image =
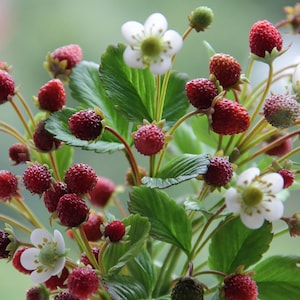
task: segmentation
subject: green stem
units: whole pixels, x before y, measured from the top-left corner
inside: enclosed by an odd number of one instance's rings
[[[35,126],[35,122],[34,117],[27,103],[20,93],[17,90],[16,95],[20,101],[28,115],[33,125],[34,126]]]
[[[0,121],[0,126],[4,127],[2,128],[0,128],[0,132],[1,131],[10,135],[15,138],[23,144],[27,144],[27,140],[14,128],[8,124]]]
[[[48,154],[50,159],[52,168],[54,173],[55,178],[59,181],[61,181],[61,179],[58,168],[56,160],[54,155],[53,152],[49,152],[49,154]]]
[[[154,109],[154,120],[158,121],[160,117],[159,116],[160,99],[161,81],[161,77],[162,76],[158,75],[155,80],[156,86],[155,94]]]
[[[4,215],[0,214],[0,220],[13,226],[14,227],[18,228],[27,234],[31,234],[31,230],[22,224],[15,220],[11,218]]]
[[[250,56],[250,59],[247,67],[246,76],[247,80],[249,78],[253,68],[254,62],[254,60],[253,56]],[[241,101],[244,101],[245,96],[247,92],[249,83],[247,82],[245,82],[243,86],[243,87],[240,97]]]

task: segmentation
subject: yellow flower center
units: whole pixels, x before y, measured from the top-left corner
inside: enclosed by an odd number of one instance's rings
[[[263,198],[263,192],[258,188],[254,186],[248,186],[242,193],[242,199],[244,203],[248,206],[255,206],[262,202]]]
[[[161,53],[163,49],[162,44],[159,38],[152,36],[150,36],[143,41],[141,45],[141,50],[144,56],[151,57],[156,57]]]

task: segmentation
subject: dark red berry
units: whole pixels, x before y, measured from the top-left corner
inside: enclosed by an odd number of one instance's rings
[[[41,194],[50,188],[52,176],[49,170],[46,166],[37,163],[27,167],[23,174],[23,182],[27,190],[34,194]]]
[[[8,151],[9,153],[9,158],[13,161],[15,165],[29,161],[30,159],[29,149],[28,149],[27,145],[20,143],[16,143],[10,146]]]
[[[11,241],[9,238],[9,234],[3,230],[0,230],[0,258],[8,258],[10,253],[10,252],[6,250],[8,245],[12,242]]]
[[[215,85],[211,80],[204,78],[196,78],[186,83],[185,90],[190,103],[195,107],[198,109],[205,109],[209,108],[212,104],[213,99],[218,95],[218,91]]]
[[[134,135],[134,144],[136,148],[140,153],[144,155],[149,156],[153,155],[157,153],[163,148],[165,140],[164,134],[161,128],[153,124],[148,124],[142,126],[138,128]]]
[[[0,199],[5,200],[10,200],[12,196],[14,196],[17,192],[18,184],[18,180],[16,176],[12,172],[5,170],[0,170]]]
[[[125,234],[126,230],[124,223],[118,220],[116,220],[109,223],[109,224],[105,226],[104,232],[104,236],[110,238],[108,239],[112,242],[117,242],[121,240]]]
[[[262,20],[253,24],[250,30],[249,37],[249,42],[251,53],[252,53],[260,57],[265,57],[265,52],[271,53],[274,48],[281,52],[283,42],[282,37],[280,33],[273,24],[266,20]]]
[[[46,281],[44,283],[47,288],[51,290],[57,290],[58,288],[62,289],[67,287],[67,280],[69,273],[68,269],[65,267],[64,267],[60,274],[52,276]]]
[[[286,169],[282,169],[277,172],[282,176],[284,181],[284,185],[283,188],[287,188],[291,186],[293,183],[295,179],[294,173],[290,170]]]
[[[65,194],[69,193],[66,184],[62,182],[56,182],[53,186],[45,191],[43,197],[44,203],[49,212],[52,213],[56,210],[59,199]]]
[[[45,287],[41,285],[39,286],[31,287],[31,288],[27,290],[26,295],[26,300],[49,300],[49,295],[48,291],[44,288]]]
[[[104,217],[101,215],[94,212],[91,212],[89,215],[88,219],[84,224],[83,222],[82,227],[85,233],[88,240],[88,241],[92,241],[91,242],[99,240],[102,236],[102,231],[101,233],[100,227],[103,223],[104,221]]]
[[[204,179],[206,183],[212,186],[218,187],[223,186],[230,182],[231,179],[233,174],[233,169],[231,163],[224,157],[219,156],[215,156],[210,159],[210,163],[208,167],[207,171],[203,176]]]
[[[74,296],[68,291],[64,291],[60,293],[55,296],[54,300],[80,300],[80,299]]]
[[[178,280],[171,293],[171,300],[182,300],[186,299],[191,300],[203,300],[204,293],[203,286],[197,279],[190,277],[183,277]]]
[[[95,186],[89,193],[90,198],[90,202],[94,205],[102,207],[104,207],[107,203],[111,197],[114,192],[116,187],[112,180],[111,180],[107,178],[98,176],[97,178],[97,182]]]
[[[41,119],[36,126],[36,127],[33,134],[33,141],[35,146],[38,151],[43,152],[48,152],[52,151],[56,149],[60,146],[61,142],[54,138],[54,137],[51,133],[46,130],[45,125],[45,119]]]
[[[276,156],[280,157],[286,154],[292,150],[293,148],[293,142],[292,138],[285,138],[281,143],[274,147],[266,151],[265,153],[271,156]],[[282,135],[277,134],[273,136],[266,141],[266,144],[269,144],[273,142],[282,137]]]
[[[84,194],[90,192],[95,186],[97,182],[97,176],[95,170],[90,166],[86,164],[82,163],[74,164],[74,165],[68,169],[65,175],[65,181],[70,192],[78,194]]]
[[[60,61],[66,61],[67,65],[66,66],[67,69],[71,69],[77,65],[82,59],[82,50],[80,46],[75,44],[71,44],[69,45],[63,46],[54,50],[51,54],[52,58],[57,59]]]
[[[15,92],[15,85],[14,81],[12,77],[7,71],[0,69],[0,104],[2,104],[8,101],[10,96],[14,96]]]
[[[90,141],[88,140],[93,140],[100,136],[103,127],[101,122],[102,120],[101,116],[97,114],[94,110],[88,109],[84,110],[82,110],[75,113],[68,119],[68,125],[70,130],[73,135],[79,139]]]
[[[79,226],[82,223],[88,218],[89,210],[89,209],[84,200],[75,194],[64,194],[59,200],[57,207],[57,215],[60,221],[64,226],[73,227]]]
[[[29,274],[33,271],[24,268],[20,261],[20,258],[22,254],[28,247],[24,246],[20,248],[15,252],[15,253],[12,260],[12,264],[15,268],[16,269],[20,272],[24,274]]]
[[[95,271],[95,270],[88,267],[78,267],[74,269],[73,269],[68,278],[68,287],[71,294],[77,297],[82,300],[87,299],[91,296],[97,291],[99,284],[99,280]]]

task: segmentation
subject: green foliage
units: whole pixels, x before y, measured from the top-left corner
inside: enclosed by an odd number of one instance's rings
[[[191,250],[191,245],[192,231],[191,224],[184,209],[178,205],[176,201],[170,197],[163,191],[148,188],[144,186],[134,187],[130,194],[130,200],[128,204],[130,212],[144,216],[148,218],[151,224],[150,235],[154,238],[174,245],[181,248],[188,256]]]

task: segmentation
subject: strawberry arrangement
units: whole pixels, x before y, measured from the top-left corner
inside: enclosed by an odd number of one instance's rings
[[[15,138],[16,142],[8,147],[8,156],[12,163],[11,170],[0,170],[0,204],[18,215],[14,217],[0,213],[0,258],[11,262],[12,267],[30,278],[34,284],[26,293],[26,299],[84,300],[88,299],[119,300],[204,300],[257,300],[298,299],[300,282],[299,255],[296,250],[288,249],[289,255],[271,255],[268,251],[273,241],[300,237],[300,212],[290,212],[290,191],[299,189],[299,165],[297,155],[299,151],[300,97],[300,61],[292,63],[284,58],[290,47],[286,44],[280,27],[291,28],[293,33],[299,33],[299,3],[293,7],[285,7],[286,19],[274,24],[266,20],[257,21],[249,30],[249,60],[247,66],[242,66],[232,55],[216,51],[206,42],[208,53],[206,78],[189,78],[186,74],[173,71],[175,57],[193,31],[199,36],[212,25],[214,15],[211,8],[200,6],[189,14],[187,31],[181,35],[173,30],[168,30],[166,17],[159,13],[151,14],[144,24],[134,21],[126,22],[121,28],[126,44],[109,45],[99,63],[84,60],[83,50],[76,44],[65,45],[47,54],[44,66],[51,78],[42,86],[33,100],[36,105],[37,113],[32,112],[14,81],[13,73],[5,62],[0,62],[0,103],[5,110],[11,105],[22,122],[25,133],[0,120],[0,131]],[[75,161],[73,148],[111,158],[111,167],[119,174],[114,154],[120,151],[129,164],[122,186],[115,184],[114,179],[98,174],[92,165]],[[27,197],[43,203],[50,218],[41,222],[31,209]],[[263,81],[252,85],[252,72],[258,64],[265,64],[268,68]],[[286,93],[278,93],[274,84],[279,80],[286,80]],[[274,60],[281,60],[286,63],[282,69],[274,70]],[[14,174],[14,165],[24,166],[22,174]],[[78,105],[71,108],[68,103],[69,94]],[[66,240],[73,246],[66,248]]]

